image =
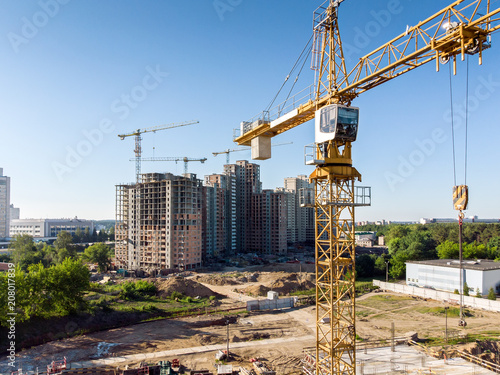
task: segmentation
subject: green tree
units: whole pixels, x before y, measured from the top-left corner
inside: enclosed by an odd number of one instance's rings
[[[391,266],[389,272],[390,276],[397,279],[405,277],[406,271],[406,261],[414,259],[411,258],[411,254],[404,250],[403,250],[396,253],[391,259]]]
[[[463,287],[463,295],[465,296],[469,296],[470,289],[467,283],[468,282],[464,282]]]
[[[97,241],[102,242],[106,242],[108,238],[108,236],[105,230],[103,229],[101,229],[98,234],[98,238]]]
[[[60,264],[49,268],[49,278],[47,284],[50,289],[46,292],[49,292],[53,302],[53,310],[60,315],[65,315],[74,313],[86,307],[83,297],[85,291],[89,289],[90,285],[89,280],[89,272],[86,266],[79,260],[67,258]]]
[[[374,265],[374,274],[378,276],[385,276],[386,272],[386,261],[384,257],[383,256],[380,256],[376,257]]]
[[[83,239],[84,233],[81,227],[77,227],[73,236],[74,239],[74,243],[81,243]]]
[[[358,277],[372,277],[374,274],[374,268],[375,262],[372,257],[368,254],[362,254],[357,257],[356,258],[356,263],[355,265],[356,269],[356,273]]]
[[[458,244],[448,240],[447,240],[443,243],[442,243],[436,247],[438,257],[441,259],[458,259],[459,257],[459,246]]]
[[[492,300],[495,301],[496,299],[496,294],[493,287],[492,286],[489,290],[489,292],[487,298],[488,300]]]
[[[73,239],[71,234],[69,232],[65,231],[60,231],[62,232],[58,233],[56,241],[54,243],[56,250],[59,250],[64,248],[68,249],[73,243]]]
[[[472,242],[474,243],[464,244],[463,249],[463,257],[466,259],[483,259],[487,258],[488,254],[487,247],[483,244],[479,244],[478,245],[476,241]]]
[[[87,243],[91,241],[91,234],[89,228],[90,227],[85,227],[84,231],[83,240],[82,242],[86,242]]]
[[[476,297],[478,298],[482,298],[482,296],[481,292],[479,288],[476,288]]]
[[[114,241],[115,239],[115,230],[114,226],[113,226],[109,228],[108,235],[108,240],[110,241]]]
[[[111,251],[109,247],[103,243],[97,243],[93,245],[86,248],[82,257],[83,260],[93,263],[96,263],[98,266],[99,272],[105,272],[110,265],[111,265],[111,261],[110,256]]]
[[[83,296],[85,291],[89,289],[89,273],[86,267],[78,260],[67,258],[61,264],[45,267],[42,263],[32,264],[28,267],[28,272],[23,271],[18,265],[15,270],[16,302],[16,322],[22,322],[35,317],[46,317],[67,315],[86,308]],[[7,273],[0,273],[0,299],[6,302],[7,294]],[[7,316],[7,304],[1,303],[0,308],[0,321],[5,327]]]
[[[94,228],[91,236],[91,241],[93,242],[97,242],[98,240],[98,235],[96,229],[97,228]]]
[[[12,252],[12,260],[14,264],[19,265],[22,270],[26,270],[30,264],[37,263],[43,260],[43,256],[37,249],[33,241],[33,237],[29,235],[25,234],[16,235],[9,245],[9,248]]]

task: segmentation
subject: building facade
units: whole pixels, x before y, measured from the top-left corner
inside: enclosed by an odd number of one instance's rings
[[[423,287],[452,292],[456,290],[460,290],[460,265],[458,260],[440,259],[435,260],[421,261],[412,261],[406,262],[406,285]],[[489,260],[465,260],[462,265],[462,282],[467,284],[470,289],[470,294],[475,295],[478,290],[483,296],[488,294],[490,287],[494,289],[496,293],[500,293],[500,263]]]
[[[73,235],[75,234],[78,228],[84,231],[87,227],[90,233],[92,233],[94,229],[94,223],[90,220],[79,219],[76,217],[73,219],[15,219],[11,220],[10,229],[10,237],[23,234],[31,235],[35,238],[42,237],[56,237],[60,232],[65,231]]]
[[[20,208],[14,207],[14,205],[12,204],[10,204],[10,220],[16,219],[20,219]]]
[[[200,267],[202,263],[203,192],[202,181],[198,180],[194,174],[186,174],[182,176],[176,176],[170,173],[151,173],[142,175],[142,180],[140,184],[120,185],[116,186],[116,206],[115,249],[116,263],[121,267],[134,271],[141,270],[152,273],[164,269],[188,270]]]
[[[288,243],[295,243],[314,242],[314,184],[310,183],[307,175],[301,175],[284,179],[284,191],[293,194],[288,197],[287,230]]]
[[[260,180],[260,166],[249,162],[245,160],[241,160],[233,164],[228,164],[224,165],[224,174],[233,177],[235,182],[235,193],[236,239],[236,252],[248,252],[251,247],[252,249],[253,241],[252,237],[256,232],[253,227],[254,220],[252,218],[255,213],[252,201],[253,195],[262,193],[262,184]]]
[[[203,212],[204,222],[203,235],[204,253],[208,257],[219,257],[233,255],[237,252],[236,243],[236,192],[235,177],[230,175],[220,174],[214,174],[205,176],[203,192]]]
[[[287,204],[286,193],[278,191],[266,190],[259,194],[254,194],[252,198],[253,207],[252,224],[254,232],[251,238],[250,251],[252,252],[268,254],[285,254],[287,251]]]
[[[0,168],[0,238],[5,238],[9,237],[10,217],[10,177],[3,175],[3,168]]]

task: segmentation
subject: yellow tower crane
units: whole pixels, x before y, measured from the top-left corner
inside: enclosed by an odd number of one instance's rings
[[[343,0],[326,0],[314,13],[313,29],[312,66],[316,71],[316,82],[310,87],[276,107],[240,124],[240,135],[233,140],[239,145],[250,145],[258,151],[257,159],[268,159],[271,138],[315,118],[315,142],[311,161],[316,167],[310,178],[315,184],[316,325],[315,375],[332,374],[356,374],[355,340],[355,271],[354,206],[367,204],[367,190],[355,191],[354,180],[361,180],[361,175],[352,165],[352,146],[357,134],[359,109],[349,105],[360,94],[431,61],[435,61],[437,71],[440,63],[446,63],[451,60],[455,73],[457,56],[478,54],[481,65],[483,50],[490,47],[490,34],[500,28],[499,14],[500,8],[490,9],[490,0],[458,0],[371,52],[360,58],[355,67],[347,71],[338,24],[338,9]],[[287,112],[283,115],[283,108],[288,108]]]
[[[138,129],[132,132],[125,134],[121,134],[117,136],[122,140],[130,136],[135,136],[135,147],[134,151],[136,158],[135,157],[136,165],[136,184],[139,184],[140,180],[141,168],[141,157],[142,153],[141,142],[142,139],[141,134],[148,132],[155,132],[168,129],[179,127],[186,126],[199,123],[199,121],[185,121],[187,122],[174,123],[163,125],[156,126],[142,129]]]

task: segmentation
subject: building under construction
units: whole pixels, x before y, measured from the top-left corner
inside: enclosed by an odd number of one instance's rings
[[[130,270],[141,270],[152,273],[162,269],[172,269],[185,270],[200,267],[202,260],[202,184],[193,173],[182,176],[178,176],[168,173],[150,173],[141,175],[141,182],[137,184],[116,185],[116,261],[118,266]]]

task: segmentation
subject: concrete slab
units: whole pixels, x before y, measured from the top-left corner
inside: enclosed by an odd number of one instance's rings
[[[361,375],[409,374],[420,374],[459,375],[472,374],[479,375],[494,374],[494,372],[466,361],[460,358],[455,358],[447,360],[440,360],[426,355],[412,347],[404,345],[399,345],[395,347],[395,352],[392,352],[390,347],[368,349],[365,355],[364,350],[357,351],[356,356],[357,367],[356,374]]]

